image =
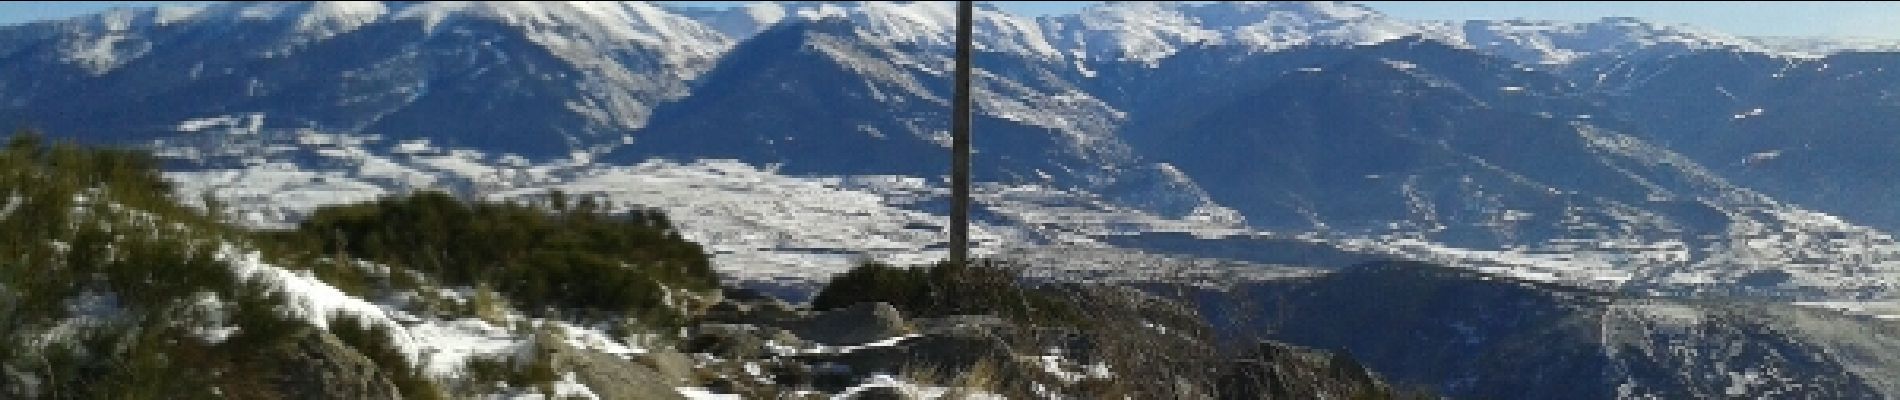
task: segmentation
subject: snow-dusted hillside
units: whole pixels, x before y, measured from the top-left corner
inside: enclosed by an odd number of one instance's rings
[[[240,114],[265,114],[264,126],[348,133],[375,132],[445,140],[447,129],[467,133],[464,143],[539,156],[563,154],[569,149],[622,143],[626,131],[643,125],[654,105],[687,95],[687,82],[710,66],[732,41],[712,28],[645,2],[471,2],[405,3],[354,2],[236,3],[120,10],[72,19],[6,27],[0,41],[9,70],[0,80],[0,120],[21,121],[97,141],[116,141],[170,134],[168,127],[181,119]],[[435,118],[452,110],[478,110],[450,123]]]
[[[424,189],[448,190],[468,198],[526,199],[552,189],[604,196],[618,205],[669,210],[737,277],[817,281],[862,257],[917,263],[939,257],[952,11],[950,3],[788,2],[710,9],[644,3],[239,3],[129,10],[0,29],[0,86],[0,121],[31,121],[56,133],[100,142],[152,144],[177,167],[170,175],[191,198],[210,192],[246,224],[286,227],[317,207]],[[1616,125],[1593,87],[1563,80],[1593,71],[1638,73],[1696,50],[1754,52],[1778,60],[1881,45],[1764,40],[1620,17],[1587,22],[1502,21],[1404,21],[1344,2],[1127,3],[1097,4],[1078,14],[1029,19],[983,5],[977,12],[979,62],[976,70],[980,237],[987,255],[1052,246],[1100,247],[1104,258],[1124,257],[1104,238],[1148,232],[1249,233],[1318,238],[1365,252],[1502,265],[1512,274],[1581,285],[1694,292],[1785,276],[1774,290],[1831,300],[1885,296],[1894,251],[1888,234],[1749,191],[1709,175],[1644,132],[1597,128]],[[1335,176],[1382,160],[1315,172],[1330,161],[1247,151],[1287,147],[1301,121],[1320,121],[1310,132],[1338,132],[1374,123],[1367,137],[1406,144],[1394,151],[1449,163]],[[1372,107],[1320,109],[1291,97],[1246,97],[1254,93],[1289,93],[1287,85],[1358,90]],[[1471,135],[1520,131],[1549,134],[1514,149],[1488,147],[1504,141],[1448,143]],[[1326,157],[1352,157],[1364,148],[1337,147]],[[1404,127],[1452,126],[1433,137]],[[1263,124],[1215,124],[1271,115]],[[1451,106],[1410,108],[1419,98]]]
[[[1016,357],[1007,345],[992,347],[983,362],[1036,367],[999,370],[1032,382],[1009,386],[890,367],[890,354],[934,354],[974,337],[1030,342],[1036,338],[1012,334],[1018,321],[971,315],[943,318],[901,315],[885,303],[864,303],[842,310],[810,310],[693,278],[644,275],[649,305],[533,306],[549,300],[504,288],[511,279],[466,278],[394,258],[340,249],[334,253],[309,247],[292,232],[258,232],[225,224],[177,204],[151,166],[133,152],[94,150],[68,145],[44,147],[32,138],[16,138],[0,151],[0,254],[0,376],[0,394],[11,399],[81,394],[116,398],[155,393],[209,397],[242,396],[372,399],[436,398],[591,399],[721,398],[759,391],[845,396],[891,389],[959,398],[1003,398],[989,392],[1003,389],[1052,398],[1095,390],[1092,386],[1138,366],[1123,360],[1105,363],[1090,346],[1035,344],[1038,358]],[[670,268],[672,262],[704,266],[704,256],[690,251],[669,256],[646,251],[700,248],[675,236],[663,216],[636,222],[492,203],[486,209],[510,208],[522,212],[505,218],[477,210],[478,217],[517,224],[610,225],[581,239],[635,232],[642,238],[592,255],[612,259],[590,273],[552,279],[565,290],[629,270]],[[378,233],[351,242],[428,237],[443,231],[390,223],[396,212],[369,220]],[[430,258],[446,255],[439,244],[394,250]],[[915,362],[933,368],[970,368],[952,357]],[[416,208],[424,213],[469,211],[450,199],[443,208]],[[706,344],[756,334],[766,336],[719,347]],[[537,275],[570,262],[536,262]],[[444,250],[467,255],[481,245]],[[1184,336],[1162,340],[1206,342]],[[520,244],[540,253],[544,244]],[[797,379],[820,375],[820,383]]]
[[[685,163],[657,160],[630,166],[588,164],[586,155],[544,163],[488,155],[469,149],[446,149],[415,141],[393,143],[373,135],[324,134],[306,131],[271,131],[256,135],[207,133],[215,147],[204,148],[182,142],[159,143],[160,153],[192,168],[167,174],[187,200],[217,199],[235,221],[262,228],[287,228],[321,206],[361,202],[417,190],[447,190],[468,198],[495,201],[532,201],[555,189],[573,196],[595,196],[616,210],[657,209],[666,212],[682,228],[684,236],[707,247],[719,271],[744,281],[784,281],[808,287],[867,259],[915,266],[943,258],[947,219],[940,211],[949,193],[941,181],[905,176],[796,176],[729,160],[699,160]],[[976,192],[983,217],[972,234],[979,254],[995,254],[1056,244],[1120,253],[1101,244],[1098,235],[1149,232],[1188,232],[1212,236],[1243,231],[1228,211],[1208,210],[1186,217],[1169,217],[1115,205],[1092,195],[1035,186],[987,185]],[[1060,268],[1085,268],[1081,263]]]
[[[1152,65],[1186,47],[1213,46],[1240,46],[1259,51],[1274,51],[1298,46],[1361,45],[1377,43],[1416,33],[1418,29],[1405,22],[1392,19],[1359,5],[1339,2],[1227,2],[1198,4],[1155,2],[1116,2],[1089,7],[1077,15],[1040,18],[1046,36],[1055,38],[1071,55],[1092,62],[1134,62]]]
[[[431,188],[450,190],[472,199],[533,202],[555,189],[573,196],[596,196],[612,209],[660,209],[673,217],[686,237],[705,246],[718,270],[737,281],[808,288],[866,259],[912,266],[943,258],[945,187],[928,179],[902,176],[797,176],[728,160],[654,161],[632,166],[589,164],[573,159],[545,164],[500,160],[472,150],[439,149],[415,142],[391,144],[372,136],[326,135],[309,132],[266,133],[248,150],[226,145],[226,155],[184,159],[206,166],[168,174],[184,195],[211,194],[237,219],[258,226],[285,226],[318,207]],[[1585,287],[1676,295],[1709,293],[1766,295],[1824,301],[1889,299],[1900,274],[1900,246],[1887,234],[1734,189],[1702,171],[1700,184],[1677,196],[1694,196],[1727,212],[1725,230],[1698,233],[1649,210],[1572,207],[1557,227],[1569,232],[1546,240],[1517,242],[1503,248],[1458,246],[1407,230],[1305,232],[1307,239],[1361,253],[1448,263],[1506,276]],[[986,184],[977,190],[979,225],[973,232],[978,254],[1035,262],[1034,276],[1113,282],[1260,280],[1311,275],[1322,270],[1276,267],[1242,260],[1198,257],[1193,249],[1144,250],[1123,248],[1116,235],[1179,232],[1209,238],[1255,233],[1229,210],[1212,210],[1185,217],[1169,217],[1116,205],[1090,193],[1044,187]],[[1688,163],[1676,156],[1612,133],[1590,133],[1594,144],[1609,154],[1645,162]],[[217,153],[171,147],[174,155]],[[283,142],[324,143],[310,148],[287,147]]]

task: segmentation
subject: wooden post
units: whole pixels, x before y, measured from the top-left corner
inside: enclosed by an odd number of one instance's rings
[[[969,262],[969,216],[971,179],[970,174],[971,149],[970,136],[971,114],[971,67],[973,23],[973,1],[963,0],[958,2],[956,29],[955,80],[952,120],[953,147],[951,220],[950,233],[950,263],[961,265]]]

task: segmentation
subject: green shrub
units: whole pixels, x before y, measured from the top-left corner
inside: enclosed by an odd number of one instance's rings
[[[387,327],[366,324],[356,317],[346,316],[332,316],[328,321],[329,332],[345,344],[356,350],[387,372],[392,382],[406,399],[439,399],[446,398],[442,391],[427,375],[421,366],[408,363],[402,352],[391,344],[391,333]]]
[[[287,370],[280,350],[315,327],[283,314],[284,296],[268,285],[238,280],[228,263],[218,260],[212,251],[222,244],[264,243],[176,201],[151,158],[137,151],[89,148],[63,143],[48,143],[35,134],[24,132],[13,135],[0,150],[0,209],[7,210],[0,225],[0,367],[12,372],[0,381],[0,397],[135,399],[152,398],[277,398],[289,395],[279,382],[283,376],[309,372]],[[46,340],[44,335],[70,317],[67,303],[81,294],[100,297],[93,323]],[[195,311],[205,293],[221,300],[222,320],[200,320],[210,315]],[[215,324],[236,328],[235,333],[219,341],[207,340],[195,329]],[[404,366],[401,359],[382,358],[376,362],[393,369]],[[356,343],[374,354],[376,344],[387,346],[387,340]],[[38,384],[23,384],[19,376]]]
[[[1020,322],[1066,324],[1082,322],[1076,305],[1057,293],[1026,286],[1015,271],[1015,267],[1004,263],[989,262],[962,265],[945,262],[930,267],[901,268],[875,263],[867,263],[835,277],[814,298],[812,308],[822,310],[843,307],[862,302],[886,302],[909,315],[928,317],[952,315],[991,314]]]
[[[531,310],[554,309],[584,313],[604,313],[613,316],[635,315],[664,319],[673,313],[664,306],[664,288],[699,290],[713,289],[719,284],[700,246],[678,238],[665,218],[654,212],[611,217],[590,207],[557,207],[558,213],[518,204],[464,203],[442,193],[424,192],[400,198],[387,198],[372,203],[322,208],[301,224],[296,232],[319,247],[352,257],[380,262],[395,268],[422,272],[453,285],[490,287]]]

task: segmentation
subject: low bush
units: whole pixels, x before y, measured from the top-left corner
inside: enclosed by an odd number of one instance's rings
[[[838,308],[864,302],[883,302],[891,304],[908,315],[927,317],[986,314],[1034,324],[1073,324],[1081,322],[1077,306],[1058,293],[1029,286],[1019,276],[1014,266],[1002,262],[981,261],[971,264],[940,263],[929,267],[903,268],[876,263],[866,263],[832,279],[813,300],[812,307],[821,310]]]

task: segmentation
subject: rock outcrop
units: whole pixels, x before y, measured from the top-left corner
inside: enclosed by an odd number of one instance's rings
[[[386,399],[399,400],[405,398],[393,383],[388,373],[367,357],[327,332],[312,330],[293,340],[272,348],[272,359],[281,360],[280,373],[274,381],[276,392],[293,399],[342,399],[363,400]]]

